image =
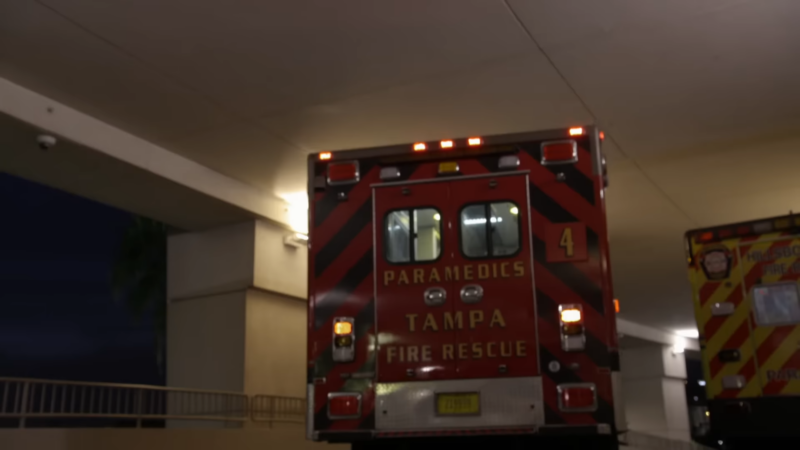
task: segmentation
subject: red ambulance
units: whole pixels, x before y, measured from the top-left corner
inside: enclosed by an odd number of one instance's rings
[[[619,361],[610,271],[604,196],[606,169],[601,147],[604,134],[591,126],[541,132],[442,140],[368,149],[319,153],[308,158],[310,221],[307,397],[308,401],[307,434],[311,440],[353,443],[353,449],[418,447],[423,444],[449,445],[530,441],[585,444],[595,448],[617,448],[617,436],[624,428],[619,380]]]

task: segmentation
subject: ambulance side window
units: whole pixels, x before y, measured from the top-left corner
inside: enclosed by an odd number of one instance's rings
[[[460,229],[461,251],[466,258],[481,258],[511,256],[517,253],[520,248],[520,228],[518,219],[519,209],[517,205],[511,202],[494,202],[466,205],[460,212]]]
[[[391,211],[386,217],[384,223],[384,232],[385,258],[391,263],[400,264],[404,263],[434,261],[438,259],[441,253],[441,214],[434,208],[420,208],[416,209]]]

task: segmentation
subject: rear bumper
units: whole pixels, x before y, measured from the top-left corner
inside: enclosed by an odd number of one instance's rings
[[[400,431],[320,431],[317,435],[317,440],[337,443],[376,440],[417,440],[430,438],[443,439],[451,438],[456,439],[475,437],[518,437],[522,438],[555,437],[582,437],[601,436],[612,439],[612,426],[605,424],[596,425],[576,425],[572,426],[566,425],[531,427],[487,428],[454,429]]]
[[[715,400],[709,401],[710,425],[712,435],[722,438],[751,437],[787,437],[800,438],[800,427],[798,427],[797,412],[800,408],[800,397],[773,397]]]

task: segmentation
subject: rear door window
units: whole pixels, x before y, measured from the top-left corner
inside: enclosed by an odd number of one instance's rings
[[[438,259],[442,252],[441,223],[441,214],[436,208],[418,208],[416,209],[396,210],[388,213],[384,222],[386,257],[388,262],[397,264],[434,261]]]
[[[471,204],[462,208],[460,214],[460,226],[461,252],[465,257],[474,259],[512,256],[518,253],[520,249],[520,229],[518,217],[519,209],[515,203],[507,201]]]

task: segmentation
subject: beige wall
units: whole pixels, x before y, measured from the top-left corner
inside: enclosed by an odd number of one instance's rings
[[[0,449],[7,450],[233,450],[303,450],[321,449],[342,450],[350,447],[345,445],[333,445],[306,441],[302,427],[267,429],[223,430],[143,429],[30,429],[18,430],[0,429]]]
[[[202,232],[178,234],[170,237],[168,244],[168,296],[169,300],[180,299],[245,289],[252,284],[254,267],[255,225],[253,221]]]
[[[169,240],[168,271],[168,348],[167,381],[170,386],[236,391],[254,394],[305,397],[307,248],[286,246],[283,239],[292,232],[264,222],[254,221],[207,231],[171,236]]]
[[[247,295],[246,312],[246,330],[244,384],[245,393],[253,395],[260,394],[296,397],[304,397],[306,380],[306,327],[307,305],[306,301],[258,290],[250,290]]]
[[[628,428],[635,431],[685,441],[690,439],[690,429],[685,390],[686,367],[683,354],[673,355],[669,346],[651,345],[620,350],[623,384],[623,392]]]
[[[244,389],[245,330],[243,326],[246,312],[246,290],[229,293],[176,301],[171,302],[168,306],[167,341],[167,354],[168,362],[167,385],[177,387],[220,390],[240,392]]]
[[[292,247],[284,245],[283,241],[286,235],[292,234],[271,224],[259,221],[256,224],[255,231],[254,266],[253,273],[253,285],[259,288],[303,299],[307,299],[307,261],[308,257],[307,248]]]

